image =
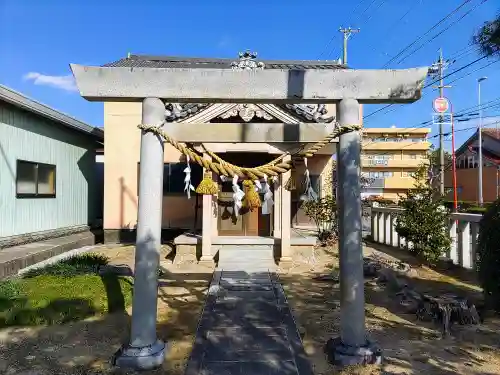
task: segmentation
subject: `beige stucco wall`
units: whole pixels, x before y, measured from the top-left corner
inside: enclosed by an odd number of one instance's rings
[[[116,103],[106,102],[104,106],[105,160],[104,219],[104,229],[133,228],[137,222],[137,209],[138,165],[140,153],[140,132],[136,127],[141,121],[141,103]],[[195,198],[189,200],[183,196],[164,197],[163,207],[169,207],[169,210],[164,210],[163,221],[163,227],[189,227],[193,226]],[[181,155],[172,145],[165,144],[165,162],[178,162]]]
[[[104,195],[104,229],[135,228],[137,221],[137,209],[138,165],[140,153],[140,132],[136,127],[141,121],[141,103],[121,103],[105,102],[104,107],[104,118],[105,144],[104,151],[105,159],[104,176],[105,180]],[[194,209],[196,202],[195,195],[189,200],[184,196],[168,196],[163,199],[163,228],[192,228],[194,224]],[[326,186],[327,179],[331,178],[331,157],[327,155],[319,155],[309,160],[309,164],[311,174],[322,174],[322,186]],[[242,148],[243,144],[218,144],[215,151],[226,150],[241,151],[246,150],[251,151],[270,152],[270,146],[265,144],[252,144]],[[181,154],[169,144],[165,144],[165,162],[177,162],[181,160]],[[198,228],[201,222],[201,208],[199,208]],[[202,206],[202,199],[199,199],[199,206]]]

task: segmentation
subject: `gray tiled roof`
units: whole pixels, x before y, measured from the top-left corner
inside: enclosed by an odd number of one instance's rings
[[[232,68],[232,63],[239,59],[217,58],[196,58],[178,57],[160,56],[138,55],[130,55],[129,57],[120,59],[120,60],[102,65],[105,67],[133,67],[156,68],[207,68],[228,69]],[[264,63],[264,69],[287,69],[294,70],[317,69],[345,69],[344,65],[340,64],[336,61],[328,60],[260,60],[255,60]]]
[[[55,122],[59,123],[72,130],[91,135],[93,137],[98,141],[102,141],[104,138],[104,131],[100,128],[94,127],[50,107],[26,96],[10,88],[0,84],[0,102],[5,102],[32,113],[36,115],[41,116]]]
[[[257,54],[247,51],[239,54],[239,58],[234,59],[222,58],[197,58],[139,55],[130,55],[117,61],[105,64],[104,67],[127,67],[150,68],[188,68],[225,69],[239,68],[248,69],[284,69],[295,70],[318,69],[344,69],[348,68],[337,61],[327,60],[261,60],[257,59]],[[320,104],[288,104],[284,105],[278,105],[281,109],[290,113],[306,122],[330,122],[334,120],[333,116],[326,116],[326,110],[324,105]],[[178,104],[167,103],[167,121],[173,121],[188,118],[207,107],[207,104],[186,103],[182,104]]]

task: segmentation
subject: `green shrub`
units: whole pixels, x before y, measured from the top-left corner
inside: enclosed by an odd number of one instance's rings
[[[488,207],[481,220],[479,225],[478,248],[477,246],[478,258],[477,267],[479,278],[483,291],[485,299],[485,303],[487,307],[500,313],[500,220],[500,199]]]
[[[109,259],[104,255],[93,253],[83,253],[85,254],[76,255],[47,266],[45,267],[33,269],[26,272],[23,276],[25,278],[30,278],[42,275],[67,276],[69,277],[78,275],[91,274],[97,274],[99,267],[109,264]]]
[[[487,207],[470,207],[466,209],[465,212],[473,214],[479,214],[483,215],[487,210]]]
[[[396,202],[393,200],[379,196],[370,196],[368,197],[363,200],[369,203],[371,202],[375,202],[377,203],[381,206],[385,206],[394,205]]]
[[[449,212],[443,207],[443,200],[431,185],[427,178],[427,169],[423,166],[417,172],[415,178],[415,188],[408,190],[405,197],[401,197],[400,206],[405,210],[398,217],[396,223],[396,231],[400,237],[404,238],[407,244],[411,242],[412,246],[407,248],[410,252],[430,263],[434,263],[445,253],[449,250],[451,243],[448,227],[449,217]]]
[[[326,246],[334,244],[338,239],[337,205],[334,197],[330,195],[326,196],[326,197],[305,201],[302,206],[306,215],[313,220],[316,226],[317,237],[321,246]]]
[[[459,212],[466,212],[471,208],[476,206],[476,204],[477,203],[458,200],[457,203],[457,208]],[[452,200],[444,200],[443,203],[444,206],[451,211],[453,211],[454,207],[454,201]]]

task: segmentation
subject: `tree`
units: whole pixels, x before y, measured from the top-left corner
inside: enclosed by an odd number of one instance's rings
[[[439,176],[440,162],[440,152],[439,148],[434,149],[434,145],[429,152],[428,154],[429,164],[431,169],[431,173],[435,176]],[[444,166],[445,170],[452,162],[452,154],[446,151],[444,151]]]
[[[434,187],[438,186],[440,179],[440,152],[439,148],[435,149],[433,145],[431,149],[428,153],[429,167],[428,171],[430,180],[430,184]],[[444,170],[446,171],[452,163],[452,156],[450,152],[444,151]]]
[[[323,188],[324,197],[305,201],[302,206],[306,215],[315,222],[318,240],[322,246],[329,246],[338,241],[338,226],[336,193],[338,182],[337,183],[336,162],[332,163],[331,179],[326,179]],[[373,179],[368,178],[362,175],[360,177],[361,189],[368,187],[373,183]]]
[[[405,210],[397,217],[396,227],[396,231],[400,237],[404,238],[410,252],[419,257],[421,257],[431,264],[436,262],[440,256],[449,249],[451,242],[448,229],[449,215],[443,204],[443,197],[436,193],[436,189],[431,185],[428,170],[428,166],[424,164],[419,168],[414,177],[415,181],[415,188],[408,190],[405,196],[401,197],[400,206]]]
[[[500,13],[496,18],[491,21],[483,23],[483,25],[473,37],[473,41],[479,48],[481,52],[484,56],[500,56]]]

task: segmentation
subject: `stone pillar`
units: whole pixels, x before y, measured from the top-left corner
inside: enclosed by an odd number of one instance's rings
[[[459,255],[460,265],[465,268],[472,269],[472,265],[473,265],[472,261],[471,252],[471,235],[470,237],[471,226],[469,221],[459,221],[458,227],[459,231],[458,243],[459,251]]]
[[[384,240],[385,238],[384,244],[391,246],[392,225],[391,218],[391,214],[390,212],[386,212],[384,215],[384,231],[385,229]]]
[[[381,362],[381,352],[367,340],[365,329],[365,309],[363,263],[362,242],[362,220],[360,170],[360,162],[361,142],[360,131],[345,133],[339,137],[337,170],[338,174],[338,202],[340,202],[338,213],[340,219],[339,224],[339,251],[341,300],[340,307],[340,337],[330,339],[327,345],[330,358],[338,366]],[[347,125],[360,124],[358,100],[350,99],[344,99],[339,104],[340,125]]]
[[[212,241],[213,229],[213,195],[203,195],[202,202],[202,238],[201,255],[200,262],[213,262],[213,257],[211,254]],[[208,154],[204,154],[204,159],[211,160],[211,158]],[[208,171],[204,169],[204,174]]]
[[[396,230],[397,219],[397,215],[395,214],[393,215],[391,215],[391,246],[396,247],[398,247],[399,243],[399,236]]]
[[[378,212],[378,227],[377,225],[378,233],[378,243],[379,243],[383,244],[385,241],[385,213],[383,212]]]
[[[291,170],[281,175],[281,195],[280,199],[281,209],[281,254],[280,263],[291,263],[292,260],[291,247],[291,192],[285,188],[285,184],[291,176]],[[291,161],[291,156],[289,155],[282,160],[285,161]]]
[[[449,254],[445,254],[453,261],[453,264],[459,264],[458,252],[457,229],[458,222],[454,219],[451,219],[449,223],[449,230],[451,242]]]
[[[218,196],[213,196],[212,199],[212,238],[216,238],[218,235]],[[212,176],[214,180],[214,181],[218,181],[218,177],[217,174],[213,173]]]
[[[281,182],[281,176],[274,185],[274,194],[273,198],[274,202],[273,213],[273,237],[280,239],[281,237],[281,211],[282,201],[281,201],[283,185]]]
[[[378,212],[375,212],[372,206],[371,211],[371,232],[372,238],[375,243],[378,243]]]
[[[130,343],[122,347],[114,356],[113,362],[116,366],[141,370],[153,369],[161,366],[165,357],[165,344],[156,337],[158,285],[158,276],[161,241],[163,186],[164,147],[162,139],[153,133],[142,131],[141,137],[138,218],[135,259],[134,282]],[[142,123],[152,125],[160,125],[164,120],[165,106],[159,98],[145,98],[142,105]]]

